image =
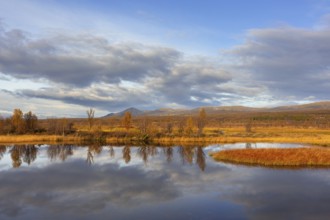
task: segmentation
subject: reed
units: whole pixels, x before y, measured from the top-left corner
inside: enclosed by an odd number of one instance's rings
[[[1,135],[0,138],[0,143],[11,143],[9,144],[18,143],[43,143],[47,142],[47,143],[51,142],[52,143],[59,142],[63,142],[67,143],[76,142],[80,141],[82,139],[80,137],[72,136],[49,135]]]
[[[287,143],[296,143],[317,145],[326,146],[330,146],[330,130],[326,129],[293,128],[291,127],[270,127],[264,128],[258,127],[254,127],[251,132],[245,132],[244,127],[236,127],[232,128],[220,127],[210,127],[205,129],[205,134],[202,136],[183,136],[175,135],[169,136],[165,134],[155,135],[148,135],[148,142],[160,144],[185,144],[189,143],[202,144],[230,143],[247,142],[253,143],[260,142]],[[25,143],[58,142],[75,142],[82,141],[88,132],[79,131],[79,135],[66,135],[68,136],[39,134],[29,135],[0,135],[0,143]],[[110,144],[135,142],[141,140],[143,136],[137,130],[131,129],[129,134],[121,129],[114,129],[112,133],[108,133],[103,130],[106,142]]]
[[[210,154],[214,159],[218,161],[228,162],[241,164],[258,165],[262,166],[279,167],[285,167],[289,166],[296,167],[328,166],[330,166],[330,149],[324,148],[318,148],[287,148],[265,149],[244,149],[224,150],[216,153]]]

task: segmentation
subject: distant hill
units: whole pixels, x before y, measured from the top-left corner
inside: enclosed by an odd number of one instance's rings
[[[330,110],[330,101],[326,101],[322,102],[318,102],[306,104],[299,105],[285,106],[276,107],[271,109],[273,111],[302,111],[319,110]]]
[[[103,117],[107,118],[105,117],[119,116],[119,117],[123,116],[126,112],[129,112],[133,115],[131,116],[136,116],[143,115],[144,113],[144,111],[142,111],[136,108],[133,107],[129,108],[117,113],[110,113]]]
[[[130,112],[134,116],[146,115],[149,116],[159,116],[182,115],[188,115],[197,114],[202,107],[206,110],[207,114],[214,114],[242,112],[275,112],[298,111],[309,111],[326,110],[330,110],[330,101],[325,101],[323,102],[317,102],[308,104],[296,105],[286,106],[282,106],[271,108],[257,108],[241,106],[207,106],[191,109],[182,109],[162,108],[154,110],[148,111],[143,111],[132,107],[120,112],[116,113],[111,113],[103,117],[119,116],[123,116],[126,112]]]

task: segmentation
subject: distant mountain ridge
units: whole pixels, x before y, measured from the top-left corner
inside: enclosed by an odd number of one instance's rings
[[[130,112],[132,115],[133,116],[143,115],[144,113],[144,111],[142,111],[136,108],[132,107],[129,108],[117,113],[110,113],[103,117],[119,116],[123,116],[126,112]]]
[[[143,115],[150,116],[155,116],[186,115],[197,114],[201,108],[204,108],[208,114],[216,114],[232,112],[274,112],[297,111],[302,111],[325,110],[330,110],[330,101],[324,101],[322,102],[318,102],[306,104],[296,105],[285,106],[281,106],[269,108],[259,108],[240,106],[204,106],[196,108],[190,109],[182,109],[162,108],[154,110],[144,111],[138,109],[133,107],[129,108],[117,113],[111,113],[104,116],[105,118],[115,116],[123,116],[126,112],[130,112],[134,116],[139,116]]]

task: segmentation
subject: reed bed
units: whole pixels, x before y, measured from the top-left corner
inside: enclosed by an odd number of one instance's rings
[[[315,148],[287,148],[265,149],[243,149],[225,150],[211,154],[214,159],[218,161],[228,162],[241,164],[258,165],[262,166],[279,167],[314,167],[325,166],[330,167],[330,149],[326,148]]]
[[[48,142],[46,143],[52,142],[50,143],[62,142],[69,143],[73,142],[77,142],[81,140],[81,138],[80,137],[72,136],[49,135],[1,135],[0,138],[0,143],[12,143],[10,144],[17,143],[43,143]]]

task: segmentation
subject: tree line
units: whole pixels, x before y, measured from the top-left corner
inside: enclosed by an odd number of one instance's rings
[[[9,118],[4,118],[0,116],[0,134],[18,134],[16,135],[25,134],[36,134],[41,133],[62,135],[72,133],[74,132],[73,123],[68,121],[68,119],[64,118],[50,118],[42,120],[39,120],[37,116],[31,111],[24,113],[19,109],[14,109],[12,116],[8,117]]]
[[[14,134],[18,135],[25,134],[46,134],[65,135],[69,134],[84,135],[91,135],[94,137],[105,135],[112,136],[123,136],[136,135],[137,130],[140,135],[173,135],[175,130],[178,135],[203,135],[203,131],[207,121],[205,109],[202,107],[196,120],[192,117],[188,117],[184,120],[173,120],[169,117],[166,117],[159,121],[155,121],[145,116],[134,118],[131,112],[126,112],[121,118],[117,118],[113,120],[95,118],[95,110],[91,108],[86,112],[87,119],[49,118],[39,120],[37,116],[30,111],[24,114],[21,109],[15,109],[10,117],[6,118],[0,117],[0,134]],[[104,127],[112,127],[112,131],[105,131]]]
[[[20,109],[14,109],[13,114],[11,117],[5,119],[5,118],[0,117],[0,133],[22,134],[29,133],[34,133],[38,132],[38,117],[30,111],[24,114],[23,113]]]

